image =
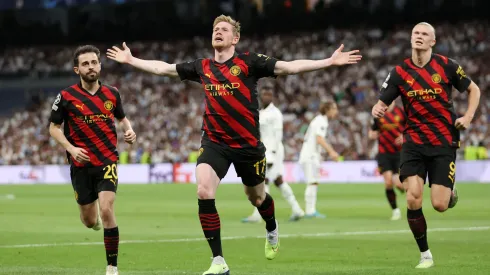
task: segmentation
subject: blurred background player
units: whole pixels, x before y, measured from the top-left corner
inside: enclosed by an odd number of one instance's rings
[[[279,188],[283,197],[291,207],[292,210],[291,221],[296,221],[302,218],[305,213],[301,208],[291,188],[288,183],[283,181],[284,163],[284,146],[282,142],[283,132],[283,116],[280,110],[274,105],[273,100],[274,95],[273,84],[265,80],[259,89],[261,106],[262,108],[259,112],[260,129],[261,139],[266,148],[266,159],[267,165],[266,170],[265,189],[268,194],[270,188],[269,183],[273,182],[275,186]],[[252,215],[243,219],[242,222],[256,223],[262,220],[259,212],[256,207]]]
[[[109,58],[122,63],[126,63],[145,71],[155,74],[169,76],[200,83],[205,93],[206,110],[204,114],[202,130],[201,151],[197,161],[196,174],[199,215],[202,229],[213,254],[212,266],[202,275],[214,275],[229,274],[230,270],[223,256],[221,241],[221,226],[220,219],[215,203],[216,192],[220,183],[232,163],[245,188],[245,192],[249,200],[258,210],[266,224],[265,257],[270,260],[274,259],[278,254],[280,243],[273,198],[265,190],[265,148],[259,137],[260,130],[259,126],[258,99],[256,88],[257,82],[260,78],[294,74],[324,69],[328,67],[357,63],[362,57],[357,50],[343,52],[343,44],[328,58],[320,60],[306,60],[280,61],[267,55],[250,52],[238,54],[235,48],[240,39],[240,23],[229,16],[222,15],[215,18],[213,25],[212,44],[214,51],[214,58],[199,59],[179,64],[170,64],[163,61],[145,60],[133,57],[129,48],[123,42],[123,49],[114,46],[106,52]]]
[[[87,227],[97,231],[103,226],[107,262],[106,275],[118,275],[117,263],[119,240],[119,231],[116,221],[114,210],[114,203],[118,184],[117,165],[118,160],[117,141],[117,135],[114,118],[120,121],[124,130],[124,140],[131,145],[137,139],[130,122],[125,115],[120,95],[116,88],[102,84],[99,80],[101,70],[100,51],[95,46],[88,45],[77,48],[74,54],[74,72],[80,76],[80,82],[62,90],[56,98],[52,106],[49,130],[51,136],[66,149],[70,166],[70,175],[76,200],[79,205],[81,222]],[[60,129],[63,122],[64,132]]]
[[[322,155],[321,157],[322,148],[326,151],[331,159],[335,161],[339,160],[339,155],[333,148],[330,143],[326,141],[327,130],[329,121],[338,115],[338,109],[336,103],[332,102],[323,102],[319,108],[319,114],[311,121],[305,134],[302,148],[300,152],[299,161],[304,173],[307,185],[305,193],[306,214],[305,217],[310,218],[325,218],[325,216],[317,211],[316,207],[318,183],[319,183]]]
[[[401,192],[405,192],[399,178],[398,172],[399,170],[401,146],[403,142],[403,134],[402,134],[406,121],[403,109],[397,106],[396,107],[395,100],[389,107],[384,117],[379,119],[375,118],[368,134],[370,139],[378,139],[378,154],[376,158],[378,163],[378,168],[383,177],[385,184],[385,193],[392,210],[392,215],[391,220],[397,220],[401,219],[401,212],[397,205],[396,194],[394,190],[394,186],[398,188]]]
[[[372,109],[372,115],[376,118],[380,118],[385,115],[389,105],[401,95],[407,116],[407,127],[404,133],[404,141],[401,154],[400,178],[406,191],[407,203],[407,217],[409,225],[421,253],[420,263],[415,268],[431,268],[434,264],[433,257],[429,248],[427,240],[427,224],[422,209],[424,183],[428,175],[432,206],[436,211],[443,212],[455,206],[458,200],[458,196],[455,188],[456,158],[456,152],[460,145],[460,131],[468,128],[479,105],[480,89],[465,73],[462,67],[454,60],[442,55],[433,54],[432,49],[436,43],[435,27],[425,22],[413,26],[411,38],[412,56],[406,59],[392,70],[382,85],[378,102]],[[453,86],[460,92],[468,91],[468,103],[466,113],[458,119],[453,106],[452,92]]]

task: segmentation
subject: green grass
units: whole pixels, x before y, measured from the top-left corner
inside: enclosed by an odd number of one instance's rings
[[[242,224],[239,219],[251,213],[252,209],[243,194],[243,188],[239,185],[221,185],[218,191],[217,206],[221,217],[223,237],[241,237],[223,240],[223,252],[233,275],[246,274],[316,274],[453,274],[488,274],[490,249],[490,185],[472,184],[458,184],[460,199],[458,206],[441,215],[431,208],[427,188],[424,209],[429,228],[440,230],[428,233],[429,243],[436,266],[429,270],[414,270],[420,255],[405,219],[395,222],[388,221],[391,213],[381,185],[349,185],[321,185],[319,189],[318,209],[329,217],[323,220],[305,220],[295,223],[286,222],[291,211],[276,188],[271,189],[276,202],[276,215],[280,223],[280,234],[292,234],[282,239],[280,255],[273,261],[267,261],[264,256],[264,224]],[[84,228],[79,220],[78,211],[70,185],[41,185],[13,186],[0,186],[0,274],[105,274],[105,252],[102,244],[66,244],[103,242],[102,232],[97,232]],[[207,243],[204,239],[197,216],[197,202],[194,185],[120,185],[116,205],[116,211],[122,241],[140,240],[136,243],[124,243],[120,245],[119,267],[122,274],[200,274],[209,267],[211,255]],[[298,199],[303,206],[304,185],[292,185]],[[24,244],[58,244],[57,246],[35,247],[11,247]],[[405,209],[404,196],[398,195],[400,209]],[[15,200],[5,199],[5,194],[15,194]],[[470,227],[485,227],[465,230]],[[392,231],[387,233],[371,231]],[[349,234],[344,232],[362,232]]]

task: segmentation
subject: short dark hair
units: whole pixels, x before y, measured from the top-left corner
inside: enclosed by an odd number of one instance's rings
[[[84,46],[80,46],[75,50],[73,58],[74,65],[76,68],[79,64],[79,60],[78,59],[81,54],[90,53],[94,53],[96,54],[98,59],[100,60],[100,51],[96,46],[90,45],[82,45]]]
[[[322,115],[325,115],[328,111],[334,107],[336,103],[332,101],[321,102],[319,110]]]

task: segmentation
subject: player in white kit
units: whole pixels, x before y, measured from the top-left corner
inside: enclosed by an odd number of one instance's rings
[[[325,102],[320,105],[319,111],[321,112],[310,122],[308,127],[300,154],[299,161],[304,173],[307,185],[305,193],[306,213],[305,218],[325,218],[325,215],[321,214],[316,210],[317,192],[319,180],[322,157],[321,158],[322,147],[329,154],[330,159],[337,161],[340,156],[326,140],[327,131],[329,119],[332,119],[336,117],[338,113],[337,105],[333,102]]]
[[[269,193],[269,183],[272,182],[280,189],[282,195],[290,205],[292,209],[291,221],[295,221],[301,219],[305,214],[298,203],[292,190],[288,183],[283,181],[282,177],[284,169],[284,147],[282,142],[283,132],[283,116],[280,110],[272,103],[273,97],[273,85],[267,82],[259,89],[262,108],[259,113],[261,140],[264,144],[266,148],[266,162],[267,160],[265,186],[266,193]],[[242,222],[254,223],[263,221],[256,207],[252,215],[243,219]]]

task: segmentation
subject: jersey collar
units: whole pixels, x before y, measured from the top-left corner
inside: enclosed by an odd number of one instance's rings
[[[411,65],[417,69],[423,69],[428,65],[430,64],[434,57],[434,53],[432,53],[430,58],[428,62],[422,67],[419,66],[414,63],[412,57],[409,58],[409,61]]]
[[[229,59],[222,63],[217,62],[214,57],[211,59],[214,64],[217,65],[223,65],[231,61],[238,56],[238,53],[236,52],[234,52],[233,56]]]
[[[81,90],[91,96],[94,96],[98,94],[102,87],[102,84],[100,80],[98,80],[99,87],[97,91],[93,94],[90,93],[90,92],[83,88],[81,81],[77,84],[80,89]]]

